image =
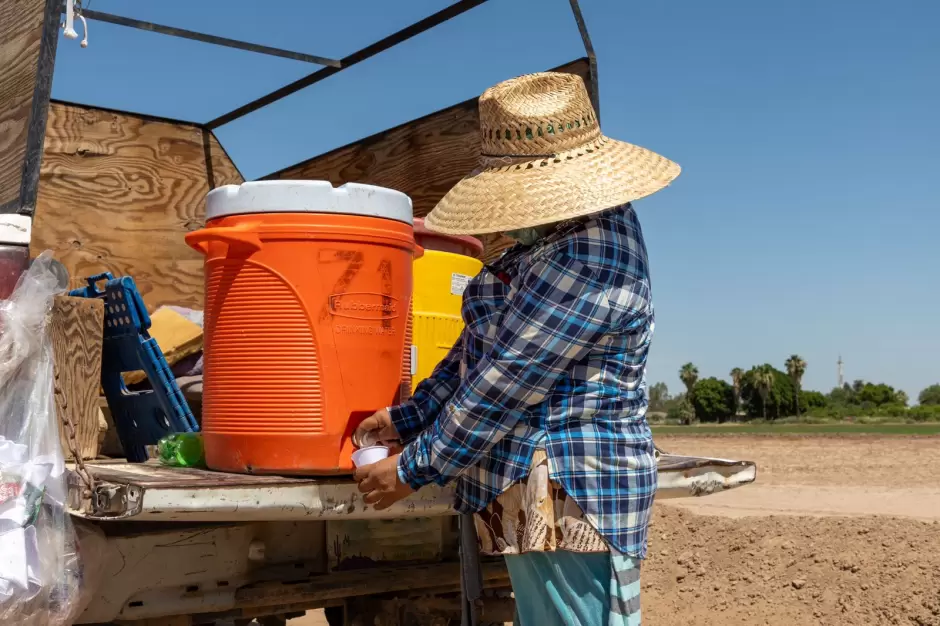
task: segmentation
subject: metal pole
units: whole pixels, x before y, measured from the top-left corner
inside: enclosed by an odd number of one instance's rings
[[[34,0],[18,4],[18,9],[9,11],[0,19],[5,36],[18,29],[28,37],[38,36],[39,42],[12,40],[12,56],[0,69],[0,91],[29,98],[23,105],[4,102],[2,107],[10,109],[7,125],[9,159],[0,165],[3,182],[0,201],[0,300],[8,298],[22,273],[29,266],[32,218],[35,211],[44,143],[62,8],[60,0]]]
[[[10,230],[25,228],[27,244],[30,219],[35,209],[53,76],[61,12],[61,0],[31,0],[19,3],[18,8],[0,17],[0,37],[14,37],[10,42],[4,41],[8,55],[0,66],[0,92],[12,99],[0,104],[4,111],[4,130],[0,132],[8,142],[0,151],[5,153],[0,168],[0,216],[15,214],[24,218],[5,218],[0,224],[0,235],[5,243],[10,243]]]
[[[590,73],[590,83],[589,88],[591,100],[599,121],[601,113],[600,108],[598,76],[596,58],[593,46],[578,0],[569,0],[574,18],[578,27],[581,38],[589,61]]]
[[[263,54],[337,68],[340,68],[340,61],[325,57],[281,49],[188,30],[134,19],[98,11],[83,9],[81,13],[89,19],[162,34]]]
[[[44,20],[36,78],[28,129],[27,150],[22,182],[20,214],[32,216],[35,210],[39,186],[40,167],[44,148],[44,143],[52,86],[61,12],[60,3],[56,0],[47,0],[44,12]]]
[[[271,93],[255,100],[237,109],[208,122],[206,126],[212,130],[236,120],[259,109],[327,78],[349,67],[365,60],[486,2],[488,0],[462,0],[383,39],[345,57],[340,60],[341,67],[327,67],[310,74]]]
[[[461,626],[479,626],[484,584],[483,583],[478,541],[473,514],[462,513],[458,518],[459,546],[459,553],[461,576]]]

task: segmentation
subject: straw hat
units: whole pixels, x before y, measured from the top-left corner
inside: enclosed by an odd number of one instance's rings
[[[494,233],[548,224],[599,212],[652,194],[662,189],[678,176],[680,168],[677,164],[642,147],[611,139],[603,135],[583,81],[579,76],[565,73],[539,73],[508,80],[489,89],[480,97],[479,106],[482,146],[481,162],[477,169],[452,188],[426,218],[425,225],[431,230],[454,235]]]

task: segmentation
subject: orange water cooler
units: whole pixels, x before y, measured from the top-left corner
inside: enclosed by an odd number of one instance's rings
[[[206,287],[203,430],[207,464],[211,469],[244,473],[301,474],[331,474],[351,472],[352,432],[361,420],[380,408],[395,404],[410,391],[412,261],[416,254],[410,198],[394,190],[351,183],[338,188],[321,181],[262,181],[221,187],[210,192],[207,199],[207,228],[187,234],[186,243],[204,254]]]

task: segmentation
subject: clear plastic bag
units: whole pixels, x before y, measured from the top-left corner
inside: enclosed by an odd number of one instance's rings
[[[82,609],[84,578],[79,540],[67,510],[67,475],[54,402],[53,354],[49,330],[49,319],[54,296],[67,288],[67,282],[49,253],[45,252],[36,259],[21,277],[11,297],[0,302],[0,624],[57,626],[72,624]]]

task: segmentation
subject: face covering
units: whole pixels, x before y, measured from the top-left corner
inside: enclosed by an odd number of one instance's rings
[[[506,236],[515,240],[519,243],[525,246],[530,246],[536,243],[540,239],[543,237],[538,228],[530,227],[511,231],[504,232]]]

